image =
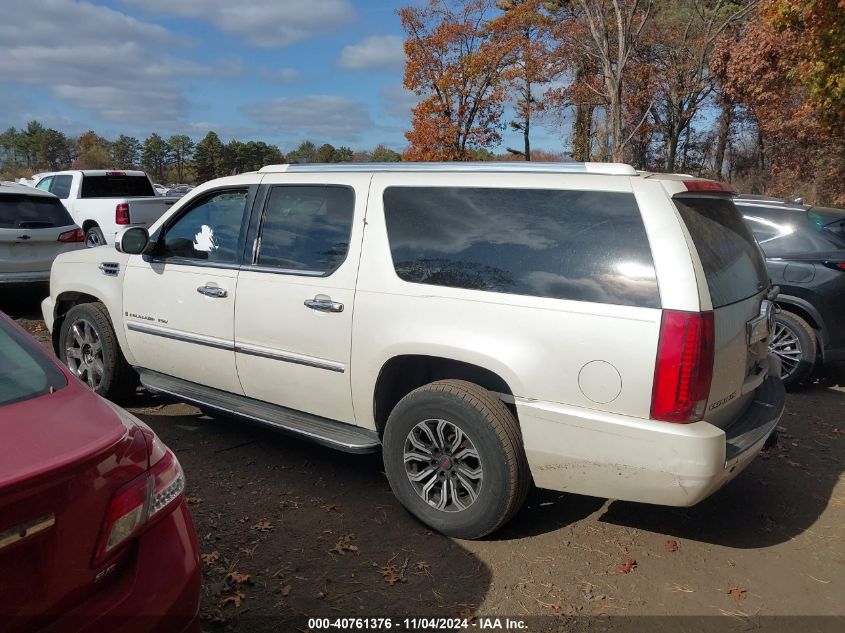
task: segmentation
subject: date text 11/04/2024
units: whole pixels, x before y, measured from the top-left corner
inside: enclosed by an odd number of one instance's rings
[[[491,617],[471,618],[421,618],[309,618],[307,625],[310,630],[388,630],[393,629],[411,631],[430,631],[469,630],[492,631],[496,630],[509,631],[525,630],[528,626],[524,620],[518,619]]]

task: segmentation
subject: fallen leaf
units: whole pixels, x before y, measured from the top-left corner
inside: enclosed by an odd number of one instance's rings
[[[798,462],[790,460],[786,462],[791,466],[797,468],[803,468],[802,464]]]
[[[280,592],[281,596],[286,597],[290,594],[292,588],[290,584],[281,587]]]
[[[325,512],[329,513],[333,511],[335,512],[339,512],[338,507],[336,504],[325,504],[327,505],[322,505],[321,507]]]
[[[458,618],[467,620],[468,624],[474,621],[475,617],[471,608],[467,607],[461,610],[458,614]]]
[[[34,326],[33,331],[36,332],[42,332],[46,330],[46,329],[45,325],[39,323]]]
[[[737,602],[745,598],[747,591],[744,587],[731,587],[733,588],[728,589],[727,593]]]
[[[203,502],[205,500],[201,498],[194,496],[189,496],[185,499],[188,505],[197,505]]]
[[[326,593],[321,591],[315,595],[315,599],[316,599],[320,600],[325,598],[326,597]]]
[[[250,575],[235,571],[232,571],[227,574],[226,579],[232,583],[236,585],[243,584],[250,584]]]
[[[667,551],[673,552],[677,551],[679,546],[677,541],[673,539],[668,539],[665,543],[665,547]]]
[[[221,595],[217,606],[223,607],[230,603],[234,604],[236,608],[240,608],[242,600],[244,600],[246,596],[243,592],[237,591],[230,594]]]
[[[219,552],[215,550],[209,553],[201,554],[201,559],[204,564],[210,565],[218,561],[220,557]]]
[[[399,569],[394,565],[387,565],[383,566],[379,569],[379,573],[382,575],[385,582],[392,586],[393,585],[400,581],[401,578],[399,573]]]
[[[274,530],[274,525],[268,520],[264,519],[252,526],[252,529],[262,532],[268,532]]]
[[[415,566],[417,570],[422,572],[426,572],[430,569],[430,565],[426,561],[422,560],[423,561],[418,561]]]
[[[335,546],[328,551],[342,555],[346,552],[359,553],[359,547],[351,542],[356,538],[354,533],[351,533],[344,535],[336,541]]]
[[[625,562],[617,566],[618,573],[627,574],[633,571],[637,566],[637,562],[629,557]]]

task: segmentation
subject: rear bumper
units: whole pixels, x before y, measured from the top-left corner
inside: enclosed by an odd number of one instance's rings
[[[49,282],[50,276],[50,266],[44,270],[16,272],[0,272],[0,285],[19,285],[34,283],[42,283]]]
[[[779,379],[769,378],[757,389],[753,404],[725,430],[703,421],[689,424],[675,424],[611,414],[551,403],[516,400],[527,457],[534,480],[539,487],[600,497],[671,506],[691,506],[708,497],[739,474],[760,451],[780,420],[785,405],[785,391]]]
[[[50,633],[123,631],[137,633],[200,631],[198,618],[201,576],[198,546],[192,521],[184,500],[181,505],[140,537],[129,567],[115,573],[120,575],[111,581],[103,579],[104,587],[84,602],[52,623],[45,631]]]

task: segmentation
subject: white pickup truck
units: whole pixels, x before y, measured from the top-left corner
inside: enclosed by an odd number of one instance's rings
[[[61,200],[75,222],[85,232],[85,246],[92,247],[113,243],[115,234],[120,229],[130,226],[150,227],[179,197],[164,197],[157,195],[149,178],[143,171],[119,170],[70,170],[40,174],[35,188],[53,193]]]

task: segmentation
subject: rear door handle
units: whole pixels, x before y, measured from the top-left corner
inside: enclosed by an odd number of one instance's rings
[[[198,293],[214,298],[224,298],[228,296],[228,292],[224,289],[217,286],[208,285],[198,287],[197,290]]]
[[[333,301],[327,298],[315,298],[303,301],[305,306],[311,309],[322,312],[326,312],[339,313],[343,311],[344,307],[342,303]]]

